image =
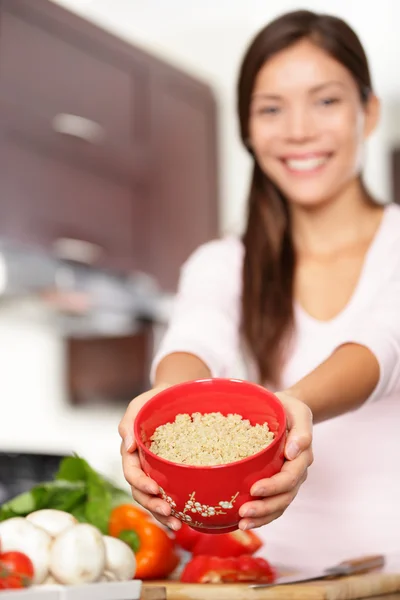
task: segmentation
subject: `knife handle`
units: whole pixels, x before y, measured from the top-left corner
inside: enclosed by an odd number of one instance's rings
[[[369,555],[353,559],[348,560],[341,562],[338,566],[341,568],[345,569],[346,574],[350,574],[367,572],[373,570],[383,568],[385,564],[385,556],[379,554],[377,555]]]

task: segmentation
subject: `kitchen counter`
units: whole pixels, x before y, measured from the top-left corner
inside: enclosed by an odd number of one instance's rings
[[[141,596],[141,600],[166,600],[167,598],[165,588],[161,587],[153,587],[155,588],[150,588],[144,589]],[[396,599],[398,598],[394,599],[392,600],[398,600]],[[399,597],[400,599],[400,594]]]
[[[157,587],[144,589],[140,600],[168,600],[166,593],[165,588],[161,587]],[[400,600],[400,592],[395,594],[389,594],[371,597],[368,598],[368,600]],[[209,600],[205,598],[204,600]]]

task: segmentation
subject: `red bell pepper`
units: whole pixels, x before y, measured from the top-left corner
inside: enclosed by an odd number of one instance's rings
[[[175,539],[178,545],[184,549],[193,553],[193,555],[209,555],[223,557],[230,557],[239,556],[245,554],[253,554],[262,547],[263,544],[259,537],[252,531],[245,531],[237,530],[233,532],[218,534],[207,534],[199,532],[184,524],[181,528],[175,535]]]
[[[237,557],[223,558],[212,556],[203,556],[199,555],[194,557],[186,565],[181,575],[181,581],[187,583],[228,583],[253,582],[273,583],[276,577],[276,573],[272,566],[264,559],[247,555]]]
[[[182,524],[181,528],[175,532],[175,540],[178,546],[188,551],[192,551],[193,547],[200,538],[205,535],[183,523]]]
[[[202,532],[195,542],[192,548],[192,552],[194,556],[201,555],[208,555],[222,557],[234,557],[246,554],[253,555],[262,545],[260,538],[254,532],[237,530],[233,532],[222,534],[203,534]]]

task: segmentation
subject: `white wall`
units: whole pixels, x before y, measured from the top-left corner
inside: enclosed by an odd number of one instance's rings
[[[85,457],[97,468],[112,476],[121,483],[125,483],[121,471],[117,427],[123,409],[112,407],[92,409],[84,407],[74,408],[67,401],[64,391],[64,347],[62,338],[55,327],[52,313],[32,300],[12,305],[0,305],[0,416],[0,450],[66,453],[77,452]]]
[[[186,0],[55,0],[117,34],[185,68],[213,85],[219,98],[221,124],[220,129],[222,184],[222,212],[224,229],[240,229],[248,172],[247,159],[238,142],[235,112],[235,81],[240,58],[249,40],[255,31],[280,12],[300,7],[297,2],[286,0],[274,3],[263,0],[204,0],[195,2]],[[84,454],[97,466],[122,481],[119,454],[119,442],[116,429],[121,409],[76,410],[67,404],[63,390],[63,344],[47,315],[33,305],[21,307],[0,308],[0,400],[2,409],[0,420],[0,447],[75,450]],[[389,198],[390,188],[388,177],[387,146],[389,138],[400,138],[400,77],[398,73],[400,6],[399,0],[382,0],[369,4],[361,0],[336,0],[335,13],[346,18],[358,31],[370,57],[376,88],[384,101],[382,127],[368,148],[367,179],[373,190],[384,200]],[[315,0],[302,3],[302,7],[322,11],[331,10],[328,0]]]

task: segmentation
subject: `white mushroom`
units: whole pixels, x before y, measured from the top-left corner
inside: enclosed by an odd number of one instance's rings
[[[58,583],[52,575],[48,575],[44,581],[43,581],[42,585],[58,585]]]
[[[113,573],[109,571],[106,570],[100,578],[99,581],[102,582],[113,581],[117,581],[117,579]]]
[[[52,540],[49,534],[44,530],[31,523],[24,518],[20,517],[14,517],[0,523],[0,533],[1,547],[3,552],[12,551],[19,551],[24,553],[31,559],[34,569],[33,583],[38,584],[43,582],[48,574],[50,553],[50,549]]]
[[[52,537],[56,537],[67,528],[77,524],[77,519],[72,515],[64,511],[53,509],[43,509],[31,513],[25,518],[35,525],[45,530]]]
[[[105,546],[101,532],[93,526],[88,524],[79,524],[65,530],[54,540],[50,556],[50,571],[57,581],[64,584],[78,584],[94,582],[98,580],[103,573],[105,567],[106,557]]]
[[[106,571],[111,572],[117,580],[132,580],[136,571],[136,559],[134,553],[126,543],[116,538],[108,536],[103,536],[106,550]]]

